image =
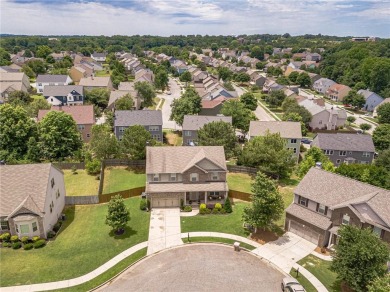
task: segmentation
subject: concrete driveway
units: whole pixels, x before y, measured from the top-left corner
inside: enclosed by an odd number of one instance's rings
[[[275,241],[266,244],[252,251],[254,253],[266,259],[274,264],[283,270],[284,272],[289,273],[291,269],[296,262],[310,254],[316,247],[316,245],[290,232],[287,232],[281,237]]]
[[[133,266],[108,285],[98,290],[103,291],[249,291],[280,291],[280,286],[284,274],[251,253],[243,251],[235,252],[232,247],[219,245],[205,244],[191,244],[185,246],[168,250],[149,257]]]
[[[180,216],[180,208],[154,208],[151,212],[149,234],[147,255],[149,255],[164,249],[167,248],[183,244],[181,239]]]

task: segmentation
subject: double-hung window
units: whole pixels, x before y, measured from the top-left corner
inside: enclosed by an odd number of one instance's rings
[[[290,142],[292,144],[296,144],[297,143],[297,139],[291,139]]]
[[[172,182],[176,181],[177,177],[176,178],[176,173],[171,173],[170,176],[170,181],[174,181]]]
[[[370,157],[370,152],[363,152],[363,157]]]
[[[198,174],[196,173],[192,173],[191,172],[190,177],[191,182],[197,182],[199,178]]]
[[[349,225],[350,223],[350,216],[348,214],[344,214],[342,218],[342,224],[345,225]]]
[[[304,206],[307,207],[308,201],[308,199],[301,197],[299,199],[299,204]]]
[[[159,127],[157,126],[149,126],[149,131],[159,131]]]
[[[186,130],[185,132],[184,130],[184,136],[188,136],[186,137],[191,136],[191,131]]]
[[[339,151],[339,156],[346,156],[347,152],[348,151]]]
[[[326,206],[322,204],[318,204],[318,211],[317,209],[318,213],[324,214],[322,215],[326,215]]]
[[[158,182],[159,180],[159,174],[154,174],[153,177],[153,181]]]
[[[38,227],[37,229],[37,223],[35,222],[33,222],[32,225],[33,232],[37,231]]]
[[[327,155],[333,155],[334,151],[332,150],[324,150],[324,154]]]

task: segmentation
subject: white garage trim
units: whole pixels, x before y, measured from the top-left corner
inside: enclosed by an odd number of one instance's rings
[[[311,229],[310,226],[305,225],[297,222],[293,220],[289,220],[289,231],[296,234],[301,237],[313,243],[318,245],[319,241],[319,238],[320,234]]]

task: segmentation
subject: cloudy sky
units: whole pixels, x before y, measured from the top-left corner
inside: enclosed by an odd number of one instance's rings
[[[344,36],[369,36],[390,37],[390,0],[245,0],[0,0],[1,20],[0,33],[18,34],[63,35],[125,35],[144,34],[165,36],[183,34],[235,35],[240,34],[261,34],[265,33],[278,34],[288,33],[292,35],[307,34],[322,34]]]

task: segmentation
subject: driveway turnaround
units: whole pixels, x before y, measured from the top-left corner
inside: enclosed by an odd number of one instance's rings
[[[150,222],[149,234],[147,255],[149,255],[164,249],[175,246],[184,244],[181,239],[180,216],[180,208],[154,208],[151,213]]]
[[[233,247],[229,246],[209,244],[189,244],[184,246],[171,249],[158,253],[143,260],[136,264],[121,275],[115,280],[101,289],[103,291],[213,291],[280,291],[280,284],[284,274],[251,253],[242,250],[238,252],[234,251]]]
[[[274,264],[283,270],[284,272],[289,273],[291,269],[296,262],[310,254],[316,247],[316,245],[290,232],[287,232],[281,237],[276,240],[277,241],[270,242],[252,251],[254,253],[266,259]]]

